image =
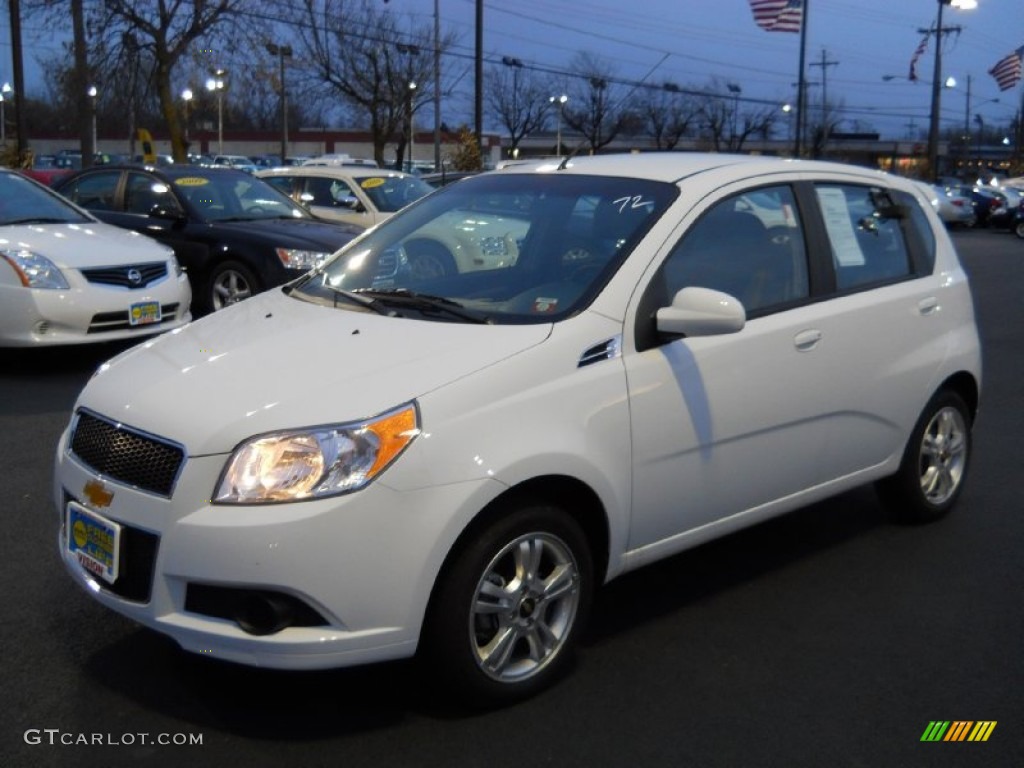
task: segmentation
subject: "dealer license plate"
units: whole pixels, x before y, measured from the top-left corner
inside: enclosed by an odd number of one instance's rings
[[[129,321],[131,326],[137,326],[161,322],[161,307],[159,302],[153,301],[151,302],[143,302],[131,304],[129,314]]]
[[[67,549],[85,570],[109,583],[116,581],[119,571],[119,547],[122,526],[74,502],[69,502],[67,509]]]

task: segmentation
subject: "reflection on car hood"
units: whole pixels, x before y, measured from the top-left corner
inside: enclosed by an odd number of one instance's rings
[[[247,437],[269,431],[365,419],[410,400],[543,341],[549,335],[550,325],[475,325],[397,318],[312,304],[286,296],[282,290],[272,290],[141,345],[105,364],[84,390],[78,403],[131,426],[184,443],[190,455],[228,452]]]
[[[235,221],[211,221],[210,223],[223,230],[232,230],[243,236],[247,235],[264,242],[270,239],[276,239],[281,246],[305,248],[333,252],[362,232],[363,228],[336,222],[330,223],[316,219],[279,218],[275,219],[251,219]]]
[[[27,249],[45,257],[63,269],[78,269],[103,266],[125,265],[167,260],[171,253],[170,249],[140,234],[100,222],[87,221],[78,223],[12,225],[0,227],[0,248]]]

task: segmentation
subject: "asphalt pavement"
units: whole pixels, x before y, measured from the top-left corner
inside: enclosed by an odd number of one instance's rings
[[[937,524],[917,528],[889,524],[871,488],[860,489],[627,575],[601,591],[586,641],[571,676],[545,695],[511,708],[481,714],[453,710],[405,662],[326,672],[288,673],[246,668],[193,656],[90,601],[66,576],[56,554],[58,517],[51,499],[52,455],[79,388],[116,347],[0,354],[0,472],[3,483],[2,582],[8,601],[3,620],[3,715],[0,730],[0,766],[325,766],[358,767],[691,766],[973,766],[995,768],[1024,766],[1024,496],[1016,486],[1024,416],[1024,242],[1002,232],[970,231],[954,235],[973,284],[986,364],[972,473],[955,513]],[[985,742],[921,741],[933,721],[996,722]]]

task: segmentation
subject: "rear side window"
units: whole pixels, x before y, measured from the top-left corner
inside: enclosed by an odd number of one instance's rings
[[[927,221],[913,198],[876,187],[846,185],[818,184],[815,190],[830,243],[837,290],[844,291],[900,280],[912,276],[915,271],[904,227],[911,231],[921,224],[930,231]]]
[[[108,171],[88,174],[77,179],[61,189],[61,194],[80,206],[89,210],[113,210],[117,185],[121,175],[121,171]]]

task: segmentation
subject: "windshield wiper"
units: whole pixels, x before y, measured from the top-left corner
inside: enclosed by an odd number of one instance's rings
[[[385,290],[365,289],[358,289],[349,293],[359,296],[372,296],[373,300],[400,307],[407,307],[425,314],[438,313],[445,314],[469,322],[481,324],[492,324],[491,317],[464,308],[461,304],[445,297],[418,293],[403,288]]]

